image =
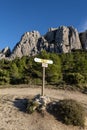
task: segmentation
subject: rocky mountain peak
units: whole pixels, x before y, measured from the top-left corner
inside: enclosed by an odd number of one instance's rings
[[[7,47],[3,49],[0,53],[0,59],[2,59],[10,56],[11,55],[11,51],[9,47]]]
[[[87,31],[84,32],[79,34],[77,30],[77,29],[73,28],[75,27],[70,26],[66,27],[68,26],[61,26],[57,28],[49,28],[47,33],[43,36],[42,37],[38,31],[33,31],[24,33],[24,36],[23,34],[20,40],[15,46],[12,51],[12,53],[9,48],[7,48],[3,49],[0,53],[0,59],[4,58],[13,59],[16,57],[22,58],[20,57],[25,56],[31,56],[35,55],[39,53],[43,50],[46,50],[47,52],[62,53],[68,53],[72,51],[73,50],[83,49],[87,50]]]
[[[21,58],[23,56],[29,56],[37,54],[37,50],[36,46],[39,38],[40,38],[40,33],[37,31],[33,31],[31,32],[26,32],[21,38],[21,40],[17,43],[12,52],[11,57],[11,58],[20,57]]]
[[[68,27],[64,26],[60,26],[59,28],[53,28],[55,29],[51,28],[50,31],[47,32],[45,36],[46,40],[52,45],[52,43],[54,47],[53,48],[54,52],[59,53],[66,53],[70,52],[74,49],[81,49],[81,43],[79,37],[78,31],[74,28],[72,26]]]

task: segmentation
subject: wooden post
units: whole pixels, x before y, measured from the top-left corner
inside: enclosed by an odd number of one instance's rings
[[[35,63],[36,62],[38,62],[42,63],[43,71],[43,75],[42,84],[41,95],[44,96],[44,92],[45,82],[45,68],[48,67],[48,64],[53,64],[53,61],[52,60],[42,59],[38,58],[34,58]]]
[[[45,67],[43,67],[43,77],[42,86],[42,90],[41,95],[44,96],[44,92],[45,82]]]

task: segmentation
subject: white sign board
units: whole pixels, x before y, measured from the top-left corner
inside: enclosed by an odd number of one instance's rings
[[[46,63],[42,63],[42,67],[48,67],[48,64]]]
[[[53,61],[51,60],[42,59],[38,58],[34,58],[34,61],[37,62],[49,64],[53,64]]]

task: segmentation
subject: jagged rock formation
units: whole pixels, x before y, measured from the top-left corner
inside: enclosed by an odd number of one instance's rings
[[[85,50],[87,50],[87,29],[86,31],[79,34],[81,43],[82,44],[82,48]]]
[[[20,57],[21,58],[23,56],[31,56],[37,54],[37,48],[36,48],[38,40],[40,37],[40,33],[37,31],[33,31],[31,32],[26,32],[21,38],[20,42],[16,44],[16,45],[13,50],[10,58]]]
[[[77,49],[81,49],[81,45],[78,32],[77,31],[77,30],[72,27],[68,27],[62,26],[61,27],[54,29],[55,28],[51,28],[47,34],[45,36],[46,40],[50,43],[49,45],[49,49],[52,48],[50,49],[57,53],[66,53],[71,52],[74,48],[76,50]]]
[[[77,31],[77,30],[72,27],[68,27],[62,26],[58,28],[50,28],[48,32],[43,36],[40,36],[40,33],[36,31],[28,32],[23,35],[20,41],[14,48],[11,55],[11,58],[19,57],[21,58],[23,56],[30,56],[35,55],[40,52],[40,51],[45,50],[48,52],[63,53],[67,53],[72,51],[73,50],[80,49],[82,48],[81,45],[78,32]]]
[[[0,52],[0,59],[4,58],[13,59],[16,57],[22,58],[20,57],[24,56],[31,56],[35,55],[39,53],[43,50],[46,50],[47,52],[62,53],[68,53],[72,51],[73,50],[83,49],[87,50],[87,31],[83,32],[85,33],[80,33],[80,36],[77,30],[73,27],[72,26],[68,27],[64,26],[61,26],[57,28],[50,28],[47,33],[43,36],[42,37],[38,31],[27,32],[22,36],[20,41],[19,41],[13,49],[12,53],[11,53],[9,48],[6,49],[6,48]]]
[[[49,51],[48,50],[49,44],[47,40],[46,40],[43,36],[39,38],[37,44],[37,49],[38,53],[42,51],[43,50]]]
[[[10,56],[11,52],[10,48],[8,47],[4,48],[0,53],[0,59],[2,59]]]
[[[5,57],[9,57],[11,53],[11,51],[9,47],[7,47],[3,49],[2,52],[5,56]]]

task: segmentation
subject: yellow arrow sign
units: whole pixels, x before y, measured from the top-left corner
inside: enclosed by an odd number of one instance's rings
[[[38,58],[34,58],[34,61],[37,62],[50,64],[53,64],[53,61],[52,60],[42,59]]]

